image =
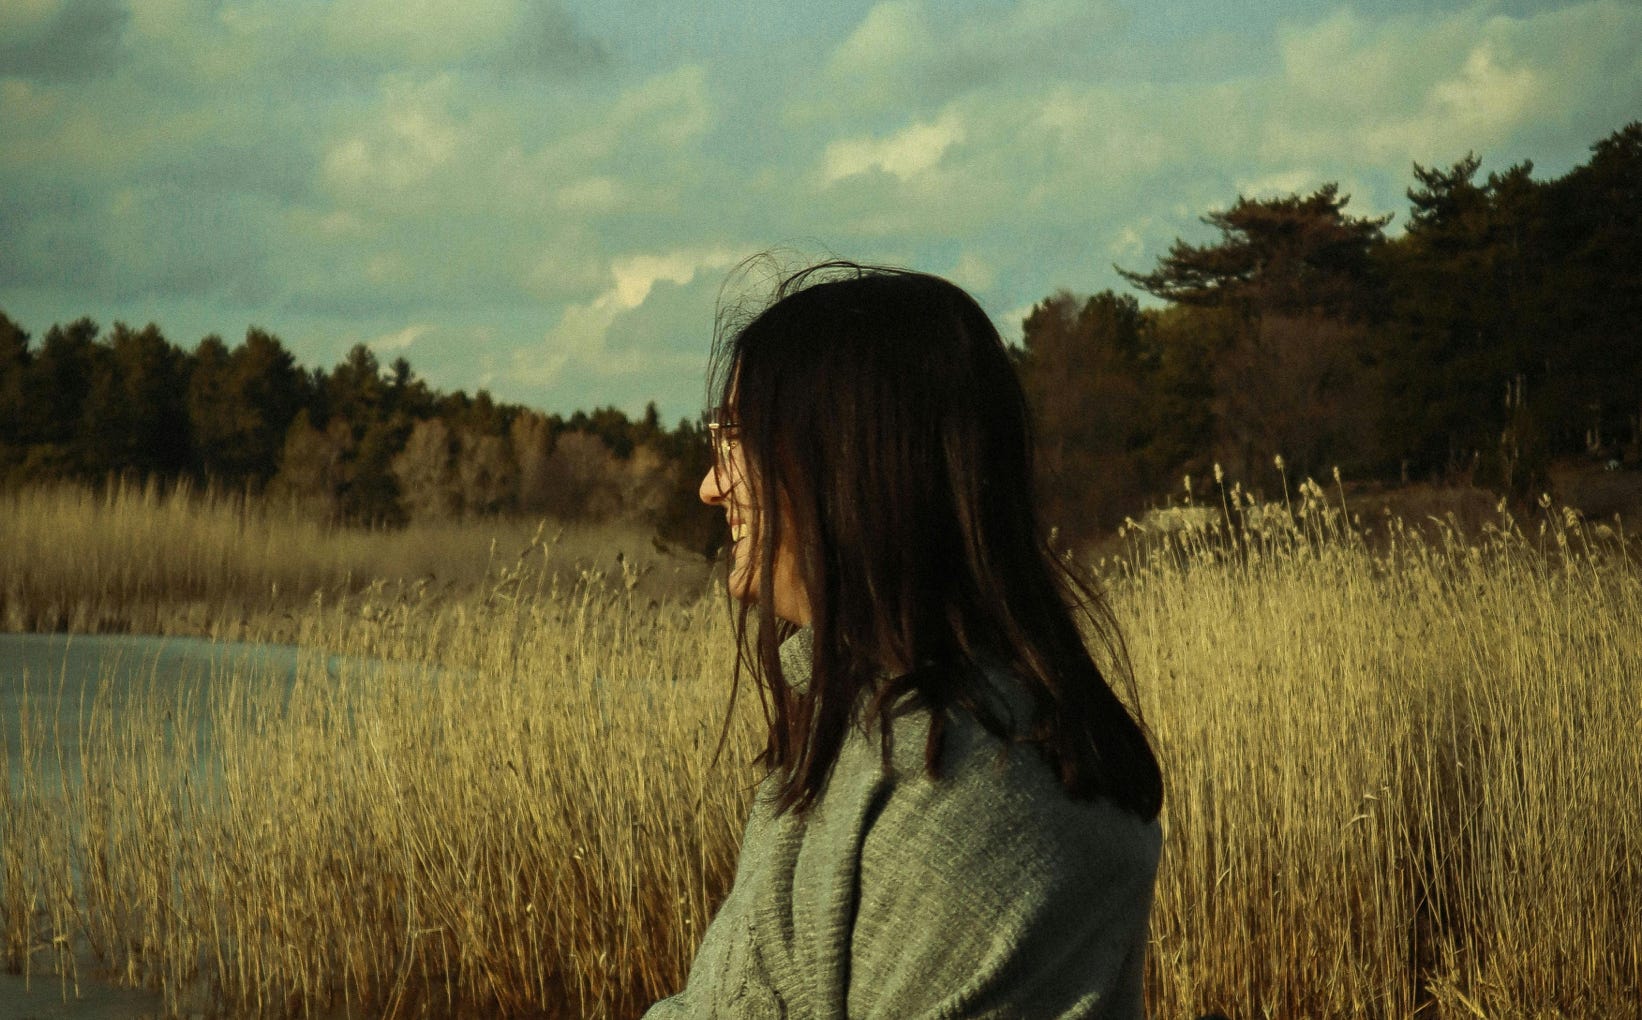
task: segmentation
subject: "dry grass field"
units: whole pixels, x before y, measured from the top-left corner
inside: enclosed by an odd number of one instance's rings
[[[249,606],[274,584],[330,593],[245,619],[280,620],[308,646],[353,655],[332,669],[318,655],[293,686],[220,675],[114,715],[111,693],[66,705],[42,682],[26,726],[21,767],[0,795],[0,951],[7,966],[73,987],[94,960],[120,980],[161,986],[174,1009],[255,1015],[627,1017],[681,983],[696,940],[728,882],[753,772],[748,763],[757,712],[744,698],[719,763],[711,764],[727,691],[729,623],[722,599],[646,596],[645,579],[663,569],[607,557],[576,572],[543,569],[554,543],[524,538],[522,555],[491,556],[476,585],[363,584],[375,545],[407,539],[314,531],[231,503],[153,496],[13,529],[37,510],[13,496],[0,545],[9,621],[39,620],[44,598],[69,621],[190,622],[175,606],[205,600]],[[1100,567],[1127,635],[1145,713],[1167,770],[1166,846],[1154,912],[1149,997],[1155,1017],[1513,1017],[1628,1015],[1642,996],[1642,699],[1642,575],[1627,537],[1551,511],[1520,525],[1503,514],[1479,536],[1388,524],[1374,545],[1309,483],[1282,512],[1248,507],[1232,492],[1206,523],[1135,531]],[[53,726],[79,726],[83,783],[55,783]]]
[[[693,597],[702,590],[709,570],[699,557],[675,556],[657,549],[648,531],[631,525],[556,525],[520,520],[418,523],[392,531],[328,526],[292,510],[238,494],[125,483],[100,492],[73,486],[0,492],[0,631],[37,632],[184,634],[229,639],[294,641],[316,605],[390,587],[411,599],[449,601],[487,593],[502,574],[511,572],[515,585],[572,584],[586,571],[618,572],[623,563],[638,576],[637,589],[646,599]]]
[[[1373,549],[1315,485],[1307,484],[1289,513],[1271,514],[1236,538],[1203,530],[1135,536],[1135,556],[1111,567],[1151,726],[1165,755],[1167,848],[1154,915],[1153,1014],[1173,1018],[1216,1007],[1233,1016],[1609,1017],[1634,1014],[1642,995],[1642,741],[1642,579],[1634,545],[1610,525],[1586,526],[1573,514],[1543,507],[1540,519],[1520,526],[1503,512],[1474,539],[1438,520],[1419,530],[1392,520]],[[1226,500],[1219,517],[1241,523],[1254,515]]]

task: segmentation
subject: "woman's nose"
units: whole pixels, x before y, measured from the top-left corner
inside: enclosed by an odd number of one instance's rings
[[[723,502],[726,495],[722,488],[718,477],[719,473],[715,468],[710,466],[701,481],[698,492],[699,497],[703,503],[713,506],[719,505]]]

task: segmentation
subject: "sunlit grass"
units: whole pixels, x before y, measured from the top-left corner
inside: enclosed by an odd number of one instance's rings
[[[1371,546],[1309,482],[1296,506],[1268,512],[1258,528],[1240,529],[1253,516],[1231,496],[1209,527],[1133,536],[1131,555],[1114,566],[1117,598],[1169,778],[1167,848],[1154,911],[1153,1014],[1180,1017],[1215,1008],[1237,1016],[1609,1016],[1633,1010],[1642,990],[1642,931],[1633,923],[1642,888],[1635,857],[1642,834],[1642,750],[1637,692],[1642,673],[1642,575],[1622,535],[1556,512],[1524,532],[1505,514],[1472,539],[1440,519],[1418,533],[1394,520]]]
[[[525,541],[523,555],[496,556],[483,583],[459,592],[389,583],[356,587],[294,609],[306,644],[354,657],[311,661],[292,690],[251,675],[218,675],[115,714],[109,689],[82,707],[40,685],[21,768],[0,802],[0,929],[9,966],[78,977],[73,950],[87,950],[119,979],[162,986],[175,1008],[210,1000],[231,1014],[300,1014],[347,1006],[356,1014],[628,1016],[682,983],[695,943],[729,881],[748,793],[757,712],[743,699],[719,765],[710,765],[727,695],[731,632],[722,598],[649,600],[632,559],[570,576],[531,569],[550,544]],[[1202,526],[1130,534],[1123,555],[1101,566],[1125,632],[1168,781],[1148,989],[1152,1015],[1460,1017],[1624,1015],[1642,995],[1642,872],[1642,712],[1636,695],[1642,658],[1642,578],[1624,538],[1552,512],[1522,528],[1505,516],[1481,536],[1387,525],[1371,547],[1313,485],[1292,506],[1255,516],[1232,494]],[[80,729],[82,784],[54,783],[52,717]],[[204,742],[190,719],[210,720]]]
[[[300,619],[314,603],[352,595],[370,586],[408,591],[416,597],[473,595],[508,570],[568,584],[585,569],[616,571],[619,559],[639,575],[638,589],[646,598],[694,598],[702,591],[707,571],[700,558],[670,554],[642,527],[623,523],[563,525],[535,520],[491,519],[418,522],[404,528],[372,530],[328,524],[285,506],[240,493],[195,490],[187,485],[113,483],[101,491],[68,485],[0,492],[0,630],[186,634],[210,637],[295,640]]]
[[[71,947],[87,948],[119,980],[162,987],[174,1009],[217,1000],[231,1013],[282,1014],[351,1005],[359,1015],[455,1012],[595,1016],[627,1013],[681,983],[697,937],[727,885],[752,774],[745,768],[745,725],[738,725],[723,764],[710,765],[722,719],[728,624],[713,603],[639,603],[618,577],[614,586],[594,577],[531,598],[445,607],[348,603],[315,613],[328,645],[348,657],[312,657],[294,684],[228,672],[113,712],[109,684],[86,706],[39,698],[21,778],[0,803],[4,948],[11,969],[72,966]],[[29,778],[53,773],[49,734],[55,716],[80,729],[82,783],[62,789]],[[437,665],[414,661],[436,648]]]

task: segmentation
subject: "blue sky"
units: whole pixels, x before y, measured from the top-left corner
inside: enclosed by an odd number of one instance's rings
[[[1446,165],[1475,150],[1490,170],[1531,159],[1543,177],[1583,162],[1590,144],[1642,114],[1642,6],[1632,0],[1303,3],[1140,3],[1111,0],[847,0],[817,5],[663,0],[6,0],[0,7],[0,307],[34,333],[78,317],[157,324],[184,347],[213,332],[234,343],[251,324],[276,332],[307,366],[331,365],[361,341],[387,361],[402,354],[437,388],[476,390],[561,413],[611,403],[635,413],[654,398],[668,421],[695,412],[719,288],[742,258],[769,248],[904,264],[949,276],[973,290],[1009,336],[1034,302],[1062,288],[1082,293],[1123,285],[1112,265],[1147,269],[1175,236],[1206,237],[1197,217],[1244,194],[1282,194],[1337,180],[1359,213],[1405,213],[1410,162]]]

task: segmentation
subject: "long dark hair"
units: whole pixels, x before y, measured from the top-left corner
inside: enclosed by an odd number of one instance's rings
[[[1162,797],[1161,772],[1141,727],[1120,702],[1087,648],[1077,620],[1080,609],[1109,665],[1133,685],[1115,620],[1096,588],[1051,549],[1033,499],[1032,438],[1028,405],[1005,346],[986,314],[966,292],[939,277],[895,269],[829,261],[777,279],[772,302],[754,315],[720,314],[709,387],[738,420],[758,522],[758,577],[775,577],[775,552],[790,527],[810,611],[814,654],[807,683],[788,682],[776,647],[792,628],[776,619],[770,597],[739,616],[737,682],[746,667],[756,678],[769,729],[761,761],[781,776],[777,807],[804,809],[819,795],[851,726],[880,724],[885,759],[890,755],[888,715],[909,698],[929,709],[933,720],[925,750],[925,768],[938,777],[944,725],[953,709],[968,711],[1000,739],[1037,746],[1073,799],[1104,797],[1147,820],[1158,815]],[[981,664],[1004,668],[1031,698],[1032,719],[1006,723]],[[748,613],[756,613],[756,636],[749,640]]]

